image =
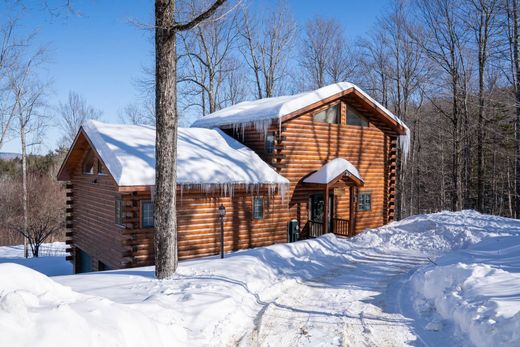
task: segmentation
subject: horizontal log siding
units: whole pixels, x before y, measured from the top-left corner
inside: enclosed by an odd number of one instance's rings
[[[117,195],[117,186],[110,175],[82,175],[82,165],[77,165],[72,175],[73,212],[72,219],[72,245],[79,248],[90,255],[93,260],[92,269],[97,270],[97,262],[100,261],[112,268],[120,268],[122,264],[121,254],[123,250],[121,233],[123,228],[115,224],[115,199]],[[94,172],[97,172],[97,160],[95,162]]]
[[[371,192],[372,206],[371,211],[358,211],[356,221],[356,233],[365,229],[381,226],[385,223],[384,216],[386,212],[385,158],[384,133],[372,124],[368,127],[349,126],[345,125],[345,109],[343,105],[341,115],[341,125],[313,122],[313,114],[309,113],[293,119],[283,124],[283,148],[281,152],[286,156],[281,162],[287,165],[280,169],[279,173],[291,181],[291,200],[290,209],[291,213],[297,216],[301,226],[306,224],[309,212],[308,194],[319,190],[306,188],[301,182],[302,178],[334,158],[341,157],[348,160],[357,167],[365,182],[360,192],[366,191]],[[349,192],[347,188],[342,196],[335,196],[334,214],[339,218],[349,219]]]
[[[220,250],[220,226],[217,211],[221,203],[226,207],[226,215],[224,225],[225,252],[254,247],[265,246],[286,241],[288,213],[283,213],[284,207],[279,199],[270,199],[265,194],[264,199],[264,220],[255,220],[252,216],[252,204],[253,194],[242,191],[235,191],[233,197],[218,197],[198,192],[191,192],[184,190],[182,197],[178,190],[178,208],[177,212],[178,224],[178,240],[179,260],[219,254]],[[123,231],[125,250],[123,254],[126,266],[138,266],[151,265],[154,261],[153,228],[142,229],[139,220],[134,220],[134,230],[130,227]],[[150,195],[144,192],[140,192],[133,195],[132,199],[139,201],[150,200]]]
[[[328,161],[338,157],[346,158],[357,167],[366,184],[359,191],[371,192],[372,206],[371,211],[357,211],[356,232],[380,226],[392,219],[393,213],[388,213],[393,204],[393,199],[389,199],[388,194],[395,191],[395,165],[389,162],[390,140],[380,128],[371,123],[369,127],[363,127],[346,125],[346,111],[348,106],[343,101],[340,105],[340,125],[317,122],[313,122],[313,114],[333,103],[319,107],[320,108],[284,122],[281,126],[275,121],[269,130],[277,135],[275,151],[271,156],[266,154],[263,146],[258,139],[264,137],[253,128],[248,128],[240,134],[228,130],[227,132],[257,151],[282,175],[291,181],[291,185],[288,195],[289,212],[286,222],[295,217],[303,228],[308,221],[309,207],[309,194],[321,192],[319,189],[307,187],[300,182],[305,176],[318,169]],[[347,186],[343,194],[335,197],[334,213],[337,218],[349,219],[349,191]]]

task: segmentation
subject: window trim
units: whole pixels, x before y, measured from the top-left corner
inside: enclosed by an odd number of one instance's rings
[[[144,204],[149,203],[152,205],[152,209],[154,210],[154,204],[152,200],[141,200],[140,205],[140,226],[142,229],[146,229],[153,228],[155,227],[154,222],[155,222],[153,214],[152,217],[152,225],[144,225]]]
[[[264,197],[262,196],[253,196],[252,205],[252,216],[253,220],[261,220],[265,219],[265,212],[264,214],[265,208],[265,204]],[[261,216],[259,217],[258,218],[255,212],[257,206],[255,202],[258,200],[261,200]]]
[[[372,210],[372,191],[360,191],[357,198],[357,211],[362,212],[368,212]],[[361,205],[361,196],[363,195],[368,196],[369,198],[369,203],[368,201],[369,207],[368,209],[364,208],[362,210]]]

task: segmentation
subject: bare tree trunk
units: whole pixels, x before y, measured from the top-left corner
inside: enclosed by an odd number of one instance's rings
[[[515,216],[517,219],[520,215],[520,64],[518,28],[518,0],[512,0],[513,10],[512,27],[513,33],[513,47],[512,47],[514,63],[514,72],[515,94],[515,109],[516,113],[515,132],[515,200]]]
[[[22,197],[23,219],[23,236],[28,234],[28,205],[27,176],[27,154],[25,126],[23,121],[21,121],[20,128],[20,134],[22,157]],[[24,257],[28,259],[28,241],[26,236],[24,236]]]
[[[189,22],[184,24],[175,22],[175,0],[155,0],[155,29],[156,77],[156,176],[155,217],[155,273],[157,278],[162,279],[172,276],[175,272],[178,264],[177,243],[176,192],[177,185],[176,181],[177,133],[178,120],[177,115],[176,90],[176,34],[181,31],[189,30],[212,15],[226,0],[218,0],[207,10]]]
[[[175,1],[161,0],[155,0],[155,18],[156,22],[155,35],[156,57],[156,182],[155,209],[155,250],[156,254],[155,263],[155,269],[156,277],[160,279],[171,276],[177,268],[177,241],[176,196],[176,159],[177,137],[176,80],[176,31],[172,29],[175,9]]]

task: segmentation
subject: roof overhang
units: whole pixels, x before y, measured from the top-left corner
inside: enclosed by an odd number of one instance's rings
[[[359,172],[355,166],[347,160],[342,158],[336,158],[326,163],[322,167],[303,179],[303,183],[307,185],[311,185],[330,186],[336,183],[342,179],[346,179],[352,182],[356,186],[360,187],[364,185],[364,181],[360,175]]]

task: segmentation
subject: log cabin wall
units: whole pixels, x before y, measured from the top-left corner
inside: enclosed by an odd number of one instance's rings
[[[75,272],[79,272],[80,260],[80,250],[84,252],[90,256],[91,266],[92,271],[98,270],[101,261],[104,268],[120,268],[122,264],[120,254],[122,253],[121,234],[123,227],[115,224],[115,200],[118,195],[116,183],[109,174],[98,174],[98,166],[102,165],[95,155],[93,174],[83,174],[83,163],[89,152],[84,150],[82,164],[76,166],[71,176],[72,207],[73,205],[71,236],[70,241],[73,251]]]
[[[220,254],[220,224],[217,211],[221,203],[226,207],[226,216],[224,221],[225,252],[270,245],[287,241],[286,207],[279,204],[279,200],[268,196],[266,192],[253,193],[235,189],[233,196],[220,196],[201,192],[177,191],[178,246],[179,260]],[[154,259],[153,228],[142,228],[140,219],[135,219],[126,224],[126,228],[122,231],[124,250],[122,256],[125,267],[153,265]],[[134,214],[141,215],[140,211],[143,201],[151,201],[151,196],[149,192],[137,192],[128,196],[128,206],[132,206]],[[253,196],[262,196],[264,204],[264,219],[253,219]]]
[[[395,194],[395,153],[396,137],[384,134],[390,132],[370,114],[364,112],[360,104],[354,107],[371,121],[368,127],[346,125],[347,108],[352,106],[352,99],[345,97],[319,106],[313,110],[283,122],[281,126],[275,120],[268,133],[275,134],[274,152],[270,154],[265,151],[265,134],[260,134],[252,127],[239,131],[226,130],[226,132],[256,151],[260,156],[276,169],[278,173],[290,180],[291,184],[288,194],[289,213],[286,222],[296,217],[304,233],[309,214],[309,194],[324,192],[315,188],[309,188],[302,184],[301,180],[330,160],[340,157],[347,159],[357,167],[365,182],[364,187],[360,188],[359,193],[367,192],[371,193],[371,211],[357,211],[355,232],[384,225],[393,218],[393,199],[388,194]],[[349,219],[349,189],[335,189],[334,210],[336,218]],[[313,121],[313,115],[336,104],[339,105],[339,125]]]

